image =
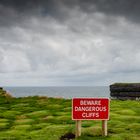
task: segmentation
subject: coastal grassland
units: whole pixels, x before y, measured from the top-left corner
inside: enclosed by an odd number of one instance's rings
[[[69,132],[74,133],[75,129],[75,122],[71,120],[71,100],[67,99],[58,98],[54,98],[40,97],[36,96],[32,97],[14,98],[0,95],[0,140],[59,140],[61,136]],[[140,101],[132,101],[128,100],[126,101],[112,100],[110,106],[110,119],[108,122],[108,129],[109,135],[106,137],[102,137],[101,132],[101,121],[82,121],[82,136],[75,140],[94,140],[92,139],[101,140],[140,140]]]

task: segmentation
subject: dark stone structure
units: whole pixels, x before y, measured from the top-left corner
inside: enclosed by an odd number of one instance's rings
[[[135,100],[139,100],[140,98],[140,83],[117,83],[110,85],[110,94],[111,98],[116,99],[120,99],[124,100],[128,99]]]

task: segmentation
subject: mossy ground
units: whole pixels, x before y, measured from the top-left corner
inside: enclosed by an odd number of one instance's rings
[[[0,140],[58,140],[63,135],[68,132],[74,133],[75,129],[75,122],[71,120],[71,100],[58,98],[54,98],[40,97],[34,96],[36,97],[15,98],[11,98],[3,96],[0,96]],[[140,140],[140,101],[124,101],[112,100],[110,106],[110,119],[108,122],[108,131],[109,135],[106,137],[102,137],[101,132],[101,121],[82,121],[82,136],[75,140],[94,140],[92,139],[101,140]]]

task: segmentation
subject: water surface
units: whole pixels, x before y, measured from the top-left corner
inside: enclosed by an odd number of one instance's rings
[[[5,87],[5,91],[6,90],[14,96],[17,97],[33,96],[37,95],[41,96],[56,97],[70,98],[77,97],[109,97],[110,93],[109,91],[109,87],[105,86],[95,86],[91,87],[75,86],[67,86],[62,87]]]

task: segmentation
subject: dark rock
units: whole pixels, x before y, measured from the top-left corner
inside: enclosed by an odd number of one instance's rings
[[[75,138],[75,134],[68,132],[70,133],[67,133],[60,137],[60,140],[71,140]]]
[[[111,85],[110,86],[110,91],[113,92],[140,92],[140,83],[123,83],[125,84],[121,83],[116,83]]]
[[[140,97],[140,92],[111,92],[110,94],[113,98],[114,96],[117,97],[115,96],[124,97]]]
[[[116,83],[111,85],[110,86],[110,92],[111,98],[116,99],[125,100],[129,99],[132,100],[136,100],[140,98],[140,83]]]

